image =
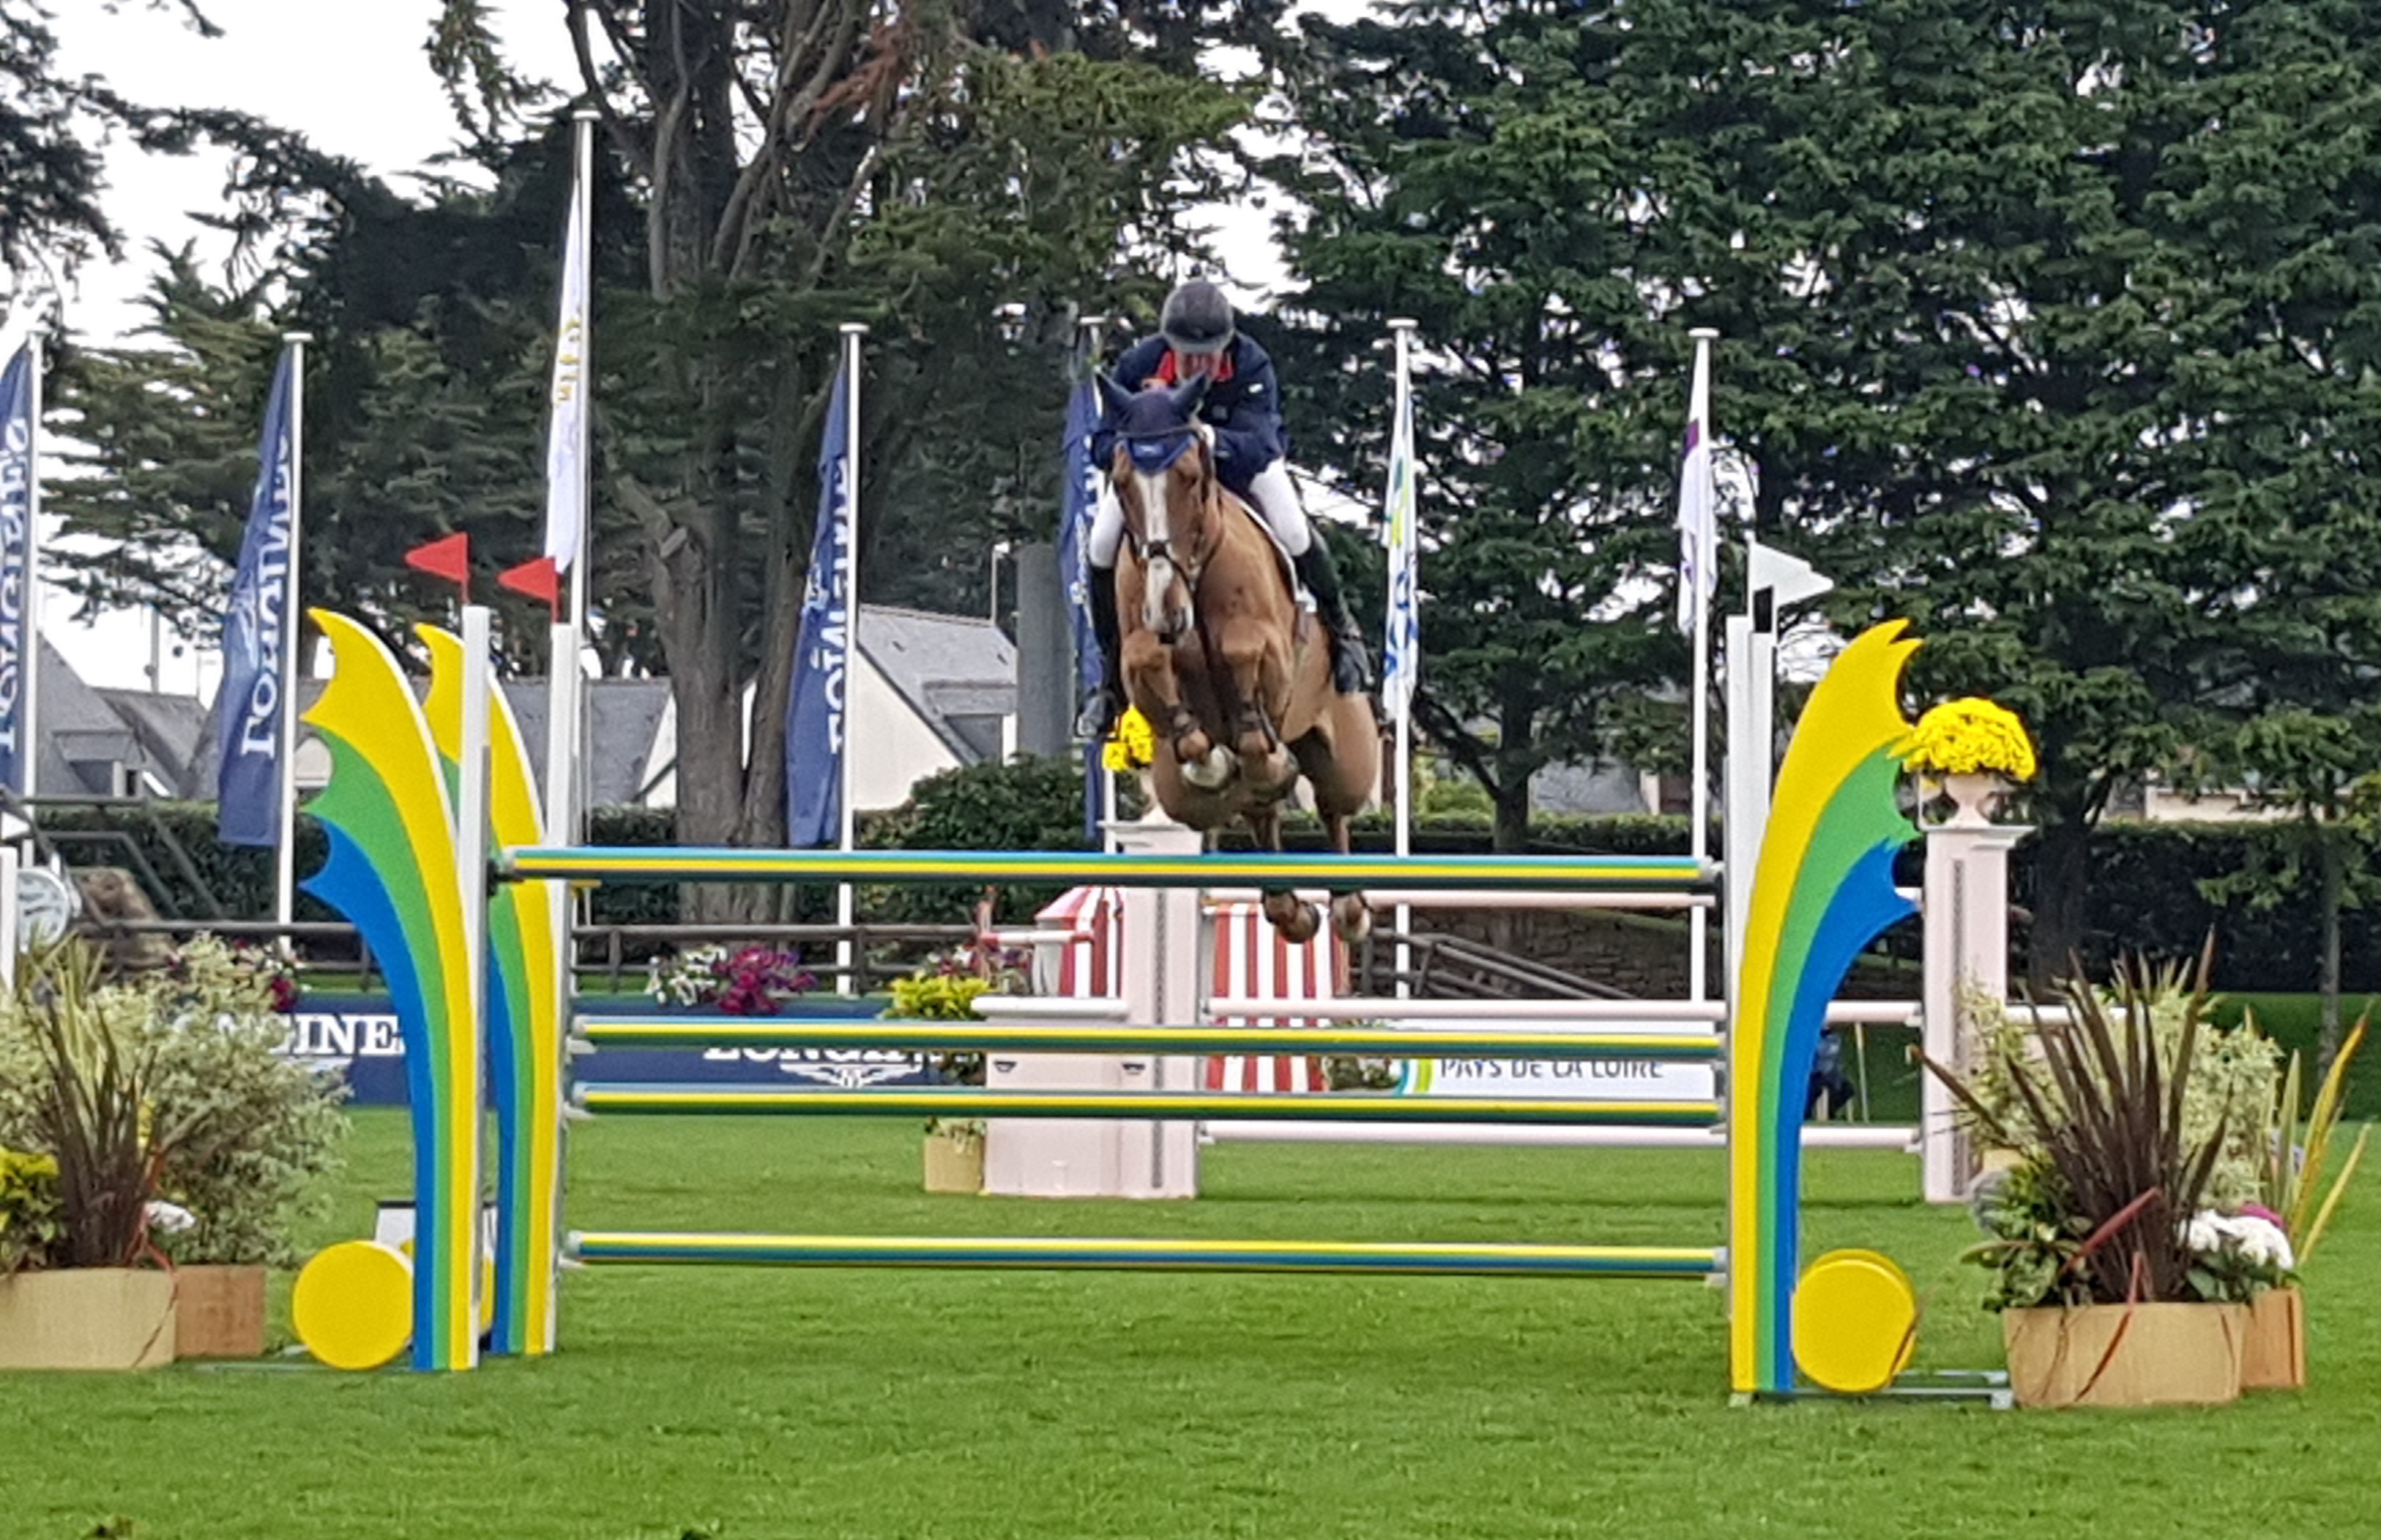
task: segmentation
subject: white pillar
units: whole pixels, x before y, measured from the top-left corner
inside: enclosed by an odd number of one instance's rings
[[[1998,1002],[2008,1000],[2009,852],[2033,830],[2024,826],[1974,824],[1927,827],[1923,897],[1923,1049],[1930,1059],[1948,1067],[1964,1066],[1970,1051],[1960,1022],[1959,997],[1971,987]],[[1921,1139],[1923,1196],[1929,1203],[1963,1203],[1975,1170],[1975,1157],[1956,1120],[1956,1105],[1948,1090],[1932,1073],[1922,1076]]]
[[[1203,1005],[1200,892],[1191,888],[1132,888],[1124,891],[1123,994],[1128,1025],[1186,1025],[1200,1022]],[[1194,1197],[1198,1195],[1198,1149],[1196,1122],[1133,1121],[1118,1127],[1118,1195],[1137,1197]],[[1113,826],[1118,852],[1125,855],[1196,855],[1203,847],[1200,832],[1174,822],[1153,805],[1149,818]],[[1153,1057],[1122,1061],[1119,1088],[1135,1091],[1191,1091],[1199,1087],[1197,1057]]]

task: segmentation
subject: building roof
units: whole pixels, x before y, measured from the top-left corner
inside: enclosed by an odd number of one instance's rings
[[[588,797],[592,806],[624,806],[641,802],[657,732],[671,699],[667,679],[591,679],[587,697],[587,734],[590,757]],[[503,686],[542,787],[546,758],[549,688],[543,677],[506,680]]]
[[[946,615],[884,605],[861,604],[856,639],[861,651],[897,693],[964,765],[999,758],[1002,750],[1001,720],[1017,711],[1017,659],[1011,641],[988,619]]]
[[[152,769],[139,734],[44,637],[39,643],[38,696],[34,706],[38,735],[35,786],[42,794],[113,794],[117,789],[108,782],[114,766],[120,764],[137,772]]]

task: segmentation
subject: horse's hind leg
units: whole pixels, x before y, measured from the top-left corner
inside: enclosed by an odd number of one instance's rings
[[[1267,888],[1261,898],[1261,910],[1283,939],[1294,946],[1310,940],[1320,928],[1320,915],[1288,887]],[[1259,849],[1277,853],[1281,848],[1282,812],[1279,803],[1265,803],[1244,815],[1244,821]]]

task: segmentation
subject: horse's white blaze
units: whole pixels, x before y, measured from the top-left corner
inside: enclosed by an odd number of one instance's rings
[[[1146,628],[1163,637],[1174,635],[1178,628],[1168,625],[1167,597],[1177,579],[1171,560],[1161,556],[1151,560],[1144,580],[1143,622]],[[1135,472],[1134,480],[1145,520],[1145,540],[1152,548],[1166,545],[1171,540],[1165,476]]]

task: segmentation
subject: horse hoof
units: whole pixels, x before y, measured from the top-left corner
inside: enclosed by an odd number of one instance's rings
[[[1269,899],[1264,905],[1264,913],[1282,939],[1292,945],[1301,945],[1312,940],[1321,928],[1321,918],[1316,907],[1289,897],[1285,903],[1277,904]]]
[[[1373,917],[1369,907],[1361,894],[1339,895],[1332,903],[1333,929],[1342,941],[1351,946],[1363,942],[1372,934]]]
[[[1220,790],[1230,781],[1234,764],[1232,757],[1221,747],[1212,747],[1203,757],[1182,762],[1181,772],[1184,780],[1197,788],[1207,791]]]

